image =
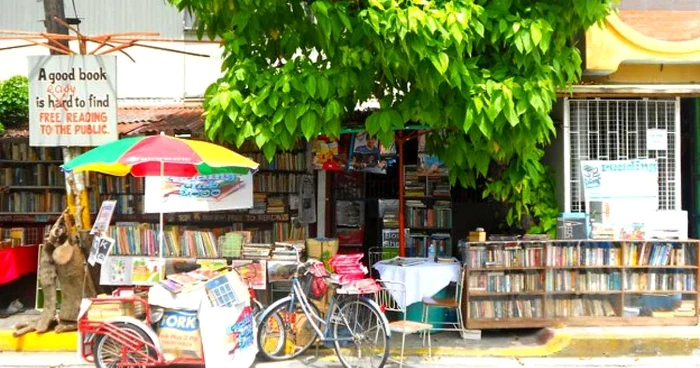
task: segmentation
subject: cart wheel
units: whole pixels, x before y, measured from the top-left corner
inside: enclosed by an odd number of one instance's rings
[[[110,368],[119,366],[124,363],[136,364],[143,363],[143,365],[130,365],[130,367],[145,367],[153,365],[148,361],[157,360],[157,354],[155,350],[145,343],[153,345],[154,343],[150,337],[140,328],[129,323],[117,322],[112,324],[119,328],[120,332],[128,336],[128,340],[133,341],[140,341],[145,342],[134,351],[125,346],[118,340],[108,334],[103,334],[97,335],[96,339],[94,355],[95,359],[95,366],[98,368]]]

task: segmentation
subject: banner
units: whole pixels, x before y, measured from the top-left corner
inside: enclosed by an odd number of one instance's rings
[[[29,122],[30,146],[98,146],[118,139],[117,118],[116,56],[71,55],[73,56],[28,56],[29,68]]]
[[[586,202],[586,207],[593,223],[610,224],[619,227],[637,226],[647,222],[649,217],[658,209],[658,163],[653,159],[635,159],[633,160],[623,160],[603,161],[597,160],[581,161],[582,185]]]
[[[586,201],[632,198],[639,199],[650,199],[656,202],[658,197],[658,163],[653,159],[636,159],[632,160],[619,160],[607,161],[595,160],[581,161],[582,184]]]
[[[230,174],[199,175],[191,178],[171,177],[145,177],[145,200],[144,209],[146,213],[157,213],[212,211],[238,209],[247,209],[253,207],[253,174],[242,175]],[[161,193],[161,183],[163,188]]]

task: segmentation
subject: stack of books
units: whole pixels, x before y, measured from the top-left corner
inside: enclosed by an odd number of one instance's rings
[[[268,198],[267,209],[267,213],[271,214],[284,213],[285,213],[285,209],[286,207],[284,202],[282,198],[278,197],[270,197],[272,198]]]
[[[303,252],[305,246],[303,241],[298,242],[275,242],[271,258],[273,260],[286,261],[297,261],[297,252]]]
[[[270,244],[260,243],[248,243],[243,245],[242,252],[242,258],[247,259],[266,259],[270,258],[271,248]]]
[[[254,193],[253,198],[253,208],[249,210],[250,215],[251,214],[265,214],[267,210],[267,197],[266,193]]]

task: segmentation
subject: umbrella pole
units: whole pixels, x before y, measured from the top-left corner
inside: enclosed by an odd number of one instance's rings
[[[162,259],[163,255],[164,228],[163,230],[164,225],[163,204],[161,203],[159,214],[159,255]],[[164,163],[165,162],[161,161],[160,168],[160,193],[161,201],[163,201],[165,193],[163,189],[164,177]]]

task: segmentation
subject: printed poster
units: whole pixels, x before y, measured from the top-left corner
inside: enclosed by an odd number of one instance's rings
[[[312,165],[314,169],[318,170],[341,171],[346,171],[348,164],[348,151],[350,143],[350,137],[349,133],[344,135],[341,135],[340,140],[335,140],[325,136],[321,136],[315,139],[313,145],[313,158]]]
[[[418,138],[418,155],[417,176],[448,176],[448,171],[444,164],[437,156],[429,154],[427,151],[426,142],[426,133],[422,131]]]
[[[203,302],[199,313],[202,341],[204,348],[204,360],[207,368],[231,367],[249,367],[253,365],[258,351],[255,337],[256,331],[252,310],[249,303],[228,308],[206,306]]]
[[[592,219],[596,222],[607,224],[611,224],[625,228],[641,223],[645,223],[648,219],[658,208],[658,165],[655,159],[635,159],[631,160],[613,160],[609,161],[595,160],[581,161],[582,185],[585,199]],[[639,233],[643,229],[635,228],[632,232]]]
[[[97,263],[103,265],[111,251],[112,246],[115,244],[115,239],[105,236],[94,236],[93,241],[88,259],[88,263],[93,266]]]
[[[367,132],[356,133],[353,139],[351,160],[351,170],[385,174],[388,165],[388,161],[382,157],[378,138],[370,136]]]
[[[266,283],[267,265],[265,260],[256,261],[248,260],[233,260],[232,265],[241,276],[244,283],[250,283],[250,287],[256,290],[266,290]]]
[[[28,56],[29,76],[29,146],[59,147],[64,146],[97,146],[118,140],[117,119],[117,111],[116,56],[112,55],[101,56],[93,55],[47,55],[45,56]]]
[[[300,184],[298,187],[300,190],[299,198],[300,198],[301,209],[298,217],[298,221],[303,224],[307,224],[316,222],[316,201],[315,184],[313,176],[309,175],[303,175],[299,177]]]
[[[241,175],[229,173],[227,174],[201,175],[190,178],[174,177],[167,176],[162,178],[158,176],[145,178],[145,213],[200,212],[239,209],[248,209],[253,207],[253,174]]]
[[[116,256],[111,256],[106,259],[104,264],[102,265],[100,275],[100,285],[128,285],[132,284],[131,280],[132,262],[132,257]]]
[[[201,266],[199,267],[204,270],[215,271],[219,270],[228,266],[226,259],[196,259],[196,263]]]
[[[132,257],[131,283],[135,285],[153,285],[163,280],[164,279],[165,259],[161,258],[139,257]]]
[[[269,282],[284,281],[290,280],[293,276],[296,270],[297,265],[295,261],[271,261],[273,260],[267,262],[267,270]]]
[[[110,224],[112,216],[116,206],[117,200],[106,200],[102,202],[102,203],[94,224],[90,232],[91,235],[98,234],[106,234]]]

